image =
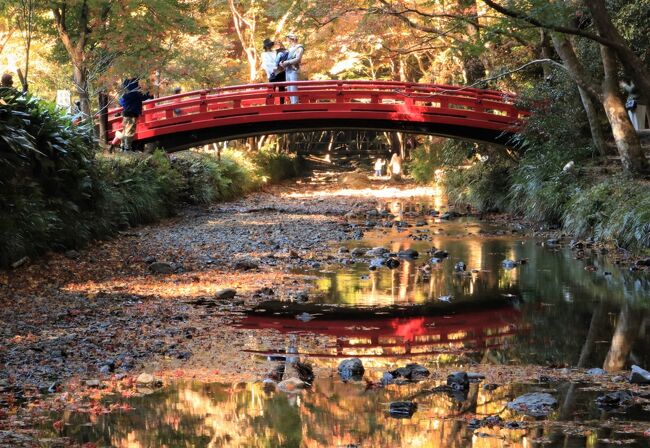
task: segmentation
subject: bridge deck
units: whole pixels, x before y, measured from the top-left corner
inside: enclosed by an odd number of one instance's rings
[[[289,132],[300,129],[352,128],[411,131],[498,142],[519,129],[527,112],[514,106],[514,95],[498,91],[439,85],[430,85],[384,81],[303,81],[294,83],[260,84],[236,86],[190,92],[151,100],[144,103],[142,116],[138,122],[135,140],[142,143],[155,142],[169,149],[182,149],[202,142],[223,140],[261,134]],[[120,108],[109,111],[109,140],[121,129]],[[299,91],[294,93],[278,90],[295,84]],[[300,104],[289,104],[289,96],[297,96]]]

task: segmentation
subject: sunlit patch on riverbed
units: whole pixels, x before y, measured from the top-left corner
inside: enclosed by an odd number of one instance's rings
[[[378,188],[361,188],[357,189],[353,188],[326,189],[320,190],[295,191],[284,194],[285,197],[294,198],[322,198],[347,197],[405,199],[417,197],[422,198],[426,198],[439,208],[446,204],[443,203],[443,194],[440,186],[426,186],[405,188],[398,186],[386,186]]]
[[[231,273],[218,271],[200,271],[164,276],[157,276],[149,275],[120,277],[104,281],[92,281],[76,283],[69,283],[62,288],[65,292],[86,294],[91,297],[101,294],[131,294],[145,297],[154,295],[160,298],[186,300],[198,297],[214,297],[218,291],[228,288],[235,288],[240,295],[249,295],[258,290],[273,284],[290,284],[304,277],[298,274],[271,272],[240,272],[235,276]]]

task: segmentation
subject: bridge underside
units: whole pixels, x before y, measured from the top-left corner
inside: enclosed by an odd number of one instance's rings
[[[149,143],[170,152],[180,151],[210,143],[271,134],[284,134],[296,132],[336,130],[357,130],[399,132],[438,136],[470,141],[487,143],[505,146],[511,145],[512,133],[496,130],[477,128],[470,128],[466,126],[447,124],[387,120],[341,119],[320,119],[316,120],[297,120],[293,122],[281,121],[258,122],[253,124],[240,124],[225,126],[209,127],[172,133],[139,140],[136,144],[143,145]]]

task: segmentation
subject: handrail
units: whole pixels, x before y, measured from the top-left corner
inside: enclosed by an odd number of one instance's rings
[[[421,121],[434,114],[455,116],[472,122],[472,126],[494,128],[501,125],[505,129],[519,126],[523,117],[527,116],[527,111],[515,108],[516,95],[506,92],[445,85],[406,83],[394,81],[352,81],[322,80],[256,84],[219,87],[183,93],[144,101],[142,118],[138,121],[136,140],[150,138],[154,136],[179,132],[174,126],[182,123],[184,132],[194,123],[199,128],[220,124],[219,120],[228,120],[253,114],[257,115],[285,113],[320,110],[331,115],[357,113],[373,118],[378,114],[389,114],[394,120],[401,119]],[[117,130],[121,129],[121,108],[109,109],[109,138],[113,138]],[[298,92],[279,91],[280,87],[297,86]],[[288,104],[291,96],[300,97],[299,105]],[[287,104],[281,104],[281,99],[285,99]]]

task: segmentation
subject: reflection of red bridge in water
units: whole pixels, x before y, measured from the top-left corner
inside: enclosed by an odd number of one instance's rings
[[[319,316],[308,322],[302,322],[294,317],[250,314],[236,326],[245,329],[273,329],[286,334],[312,333],[336,337],[336,350],[331,353],[300,353],[303,355],[315,357],[345,357],[352,356],[375,357],[402,357],[466,352],[502,348],[506,339],[512,337],[522,330],[520,324],[521,316],[519,311],[511,306],[494,309],[462,313],[445,316],[393,317],[378,315],[374,318],[346,320],[339,320]],[[254,353],[270,353],[262,350],[248,350]]]
[[[136,144],[153,143],[170,151],[180,150],[210,142],[274,133],[283,133],[301,130],[360,129],[413,132],[505,144],[520,127],[527,112],[514,106],[514,96],[505,92],[464,87],[383,81],[305,81],[283,85],[298,84],[299,104],[282,104],[279,100],[284,97],[287,103],[291,93],[273,90],[279,84],[258,84],[220,88],[185,93],[151,100],[144,103],[143,114],[137,123]],[[121,127],[120,108],[109,111],[108,139],[112,139]]]

